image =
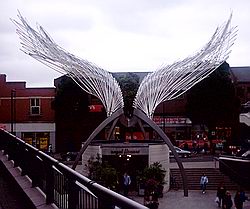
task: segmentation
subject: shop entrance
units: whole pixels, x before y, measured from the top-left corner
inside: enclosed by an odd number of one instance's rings
[[[131,178],[131,182],[130,191],[137,191],[137,186],[139,182],[139,175],[143,172],[144,168],[148,166],[148,155],[107,155],[102,157],[103,160],[108,162],[111,166],[115,168],[118,174],[119,181],[118,190],[122,192],[123,180],[123,176],[126,171]]]

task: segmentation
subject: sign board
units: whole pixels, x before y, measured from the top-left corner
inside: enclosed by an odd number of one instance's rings
[[[158,125],[164,124],[164,121],[166,125],[169,124],[190,124],[192,123],[190,119],[189,118],[181,117],[168,117],[158,116],[154,116],[153,119],[154,122]]]
[[[148,147],[127,147],[121,148],[123,147],[103,147],[102,150],[102,154],[105,155],[148,155]]]
[[[89,112],[102,112],[103,108],[103,105],[99,105],[97,104],[95,105],[90,105],[88,106],[89,110]]]

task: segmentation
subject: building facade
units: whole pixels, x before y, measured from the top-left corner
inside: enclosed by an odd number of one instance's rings
[[[94,159],[98,156],[102,158],[103,161],[107,161],[113,167],[117,169],[118,176],[122,177],[125,172],[130,175],[132,180],[131,187],[132,190],[137,190],[139,182],[138,176],[147,166],[152,164],[158,161],[162,166],[162,168],[166,171],[164,181],[164,185],[163,192],[169,191],[170,183],[169,150],[167,145],[161,142],[155,143],[146,143],[148,142],[140,143],[101,143],[95,142],[89,146],[84,153],[82,159],[82,164],[84,165],[88,165],[88,159]],[[85,166],[81,172],[88,177],[89,171],[87,166]]]
[[[231,67],[230,70],[232,81],[234,84],[236,90],[236,94],[239,99],[241,104],[243,104],[249,101],[250,101],[250,67]]]
[[[240,132],[239,136],[241,144],[245,147],[249,148],[250,146],[250,67],[231,67],[231,77],[236,89],[236,94],[239,99],[241,106],[241,113],[239,117],[240,125]]]
[[[86,141],[89,136],[106,117],[106,114],[100,101],[95,97],[88,94],[81,89],[72,79],[65,75],[55,79],[54,84],[56,88],[56,95],[54,104],[55,114],[55,120],[57,133],[56,136],[56,151],[60,153],[63,152],[76,152],[80,150],[82,142]],[[104,133],[99,135],[99,139],[105,139]]]
[[[55,114],[51,104],[54,99],[55,95],[55,88],[26,88],[26,82],[6,82],[6,75],[0,73],[0,127],[14,134],[18,137],[22,139],[26,142],[34,146],[43,151],[47,151],[50,144],[52,145],[52,149],[55,151],[55,123],[54,116]]]

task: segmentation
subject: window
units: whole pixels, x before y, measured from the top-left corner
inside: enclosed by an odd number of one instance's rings
[[[27,143],[28,143],[41,150],[48,150],[49,140],[50,142],[50,136],[49,132],[22,132],[22,139]]]
[[[40,115],[40,99],[38,98],[31,98],[30,103],[30,111],[31,115]]]

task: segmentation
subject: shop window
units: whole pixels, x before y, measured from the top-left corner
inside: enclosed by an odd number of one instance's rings
[[[41,133],[36,133],[36,143],[38,144],[35,146],[41,150],[46,150],[48,149],[49,141],[49,133],[43,132],[39,132]]]
[[[23,132],[22,135],[22,139],[27,143],[34,146],[36,145],[35,140],[35,133],[27,132]]]
[[[23,132],[22,135],[22,139],[27,143],[28,143],[41,150],[47,151],[48,149],[50,136],[49,138],[49,132]]]
[[[40,99],[38,98],[31,98],[30,101],[30,111],[31,115],[40,115]]]

